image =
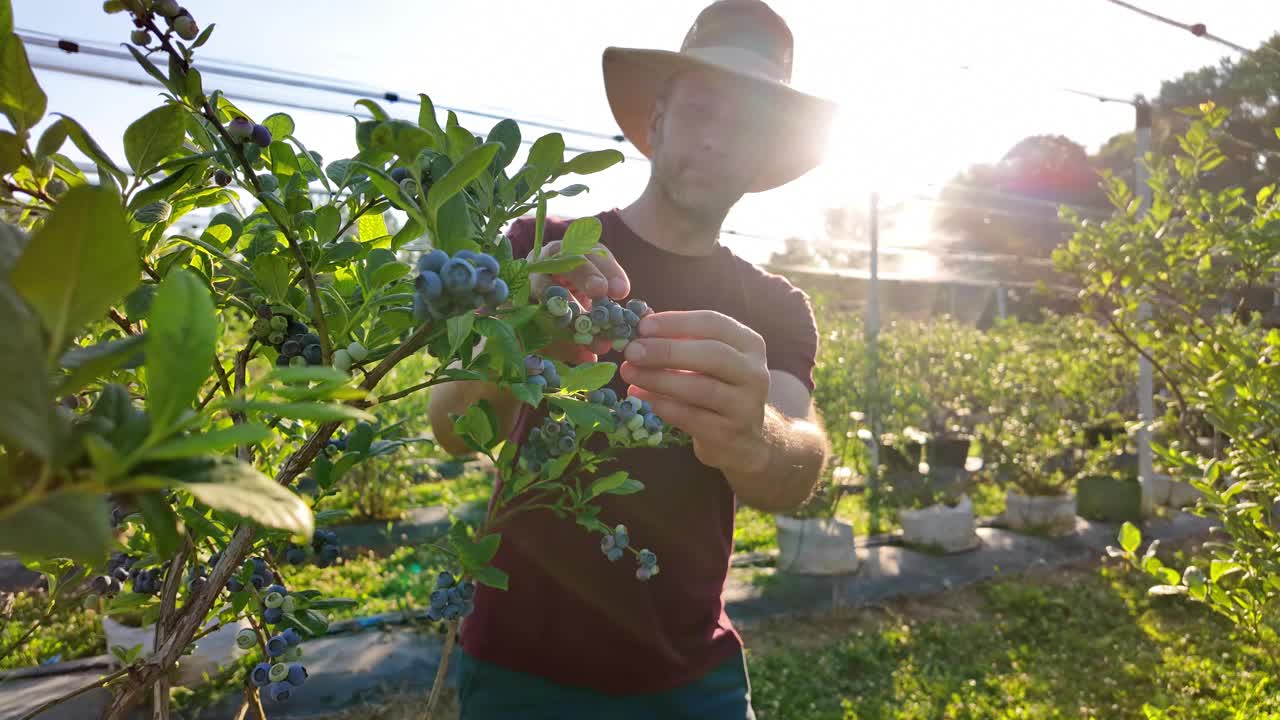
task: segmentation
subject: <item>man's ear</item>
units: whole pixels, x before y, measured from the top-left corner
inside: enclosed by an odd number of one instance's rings
[[[665,109],[665,103],[663,99],[659,98],[653,105],[649,113],[647,128],[647,138],[648,144],[651,149],[655,147],[658,143],[658,139],[661,135],[662,126]]]

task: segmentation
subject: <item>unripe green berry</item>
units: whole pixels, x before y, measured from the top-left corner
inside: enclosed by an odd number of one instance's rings
[[[131,41],[136,45],[145,47],[150,41],[150,33],[144,29],[135,29],[131,34]]]
[[[175,19],[174,24],[174,29],[181,38],[188,41],[195,40],[199,34],[199,29],[192,17],[184,15]]]
[[[263,605],[267,608],[279,608],[283,604],[285,597],[278,592],[270,592],[272,593],[267,593],[263,599]]]
[[[347,372],[351,369],[352,363],[352,358],[347,349],[338,349],[333,354],[333,367],[343,372]]]
[[[368,351],[360,342],[351,342],[346,349],[351,359],[355,362],[363,362],[368,356]]]
[[[69,188],[66,182],[60,178],[54,177],[47,182],[45,190],[48,195],[56,199],[66,193]]]
[[[255,632],[250,628],[243,628],[236,634],[236,645],[241,649],[247,650],[253,648],[257,643],[257,637]]]
[[[291,596],[285,596],[282,601],[280,607],[286,614],[292,614],[296,609],[296,599]]]
[[[283,681],[288,675],[288,666],[284,663],[276,663],[271,668],[269,672],[270,681],[277,682]]]

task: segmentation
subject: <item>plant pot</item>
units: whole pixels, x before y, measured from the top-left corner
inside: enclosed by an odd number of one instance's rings
[[[1080,516],[1093,521],[1109,522],[1140,521],[1142,517],[1142,486],[1134,479],[1118,479],[1107,476],[1089,476],[1080,478],[1077,484],[1077,512]]]
[[[919,510],[898,510],[898,516],[902,531],[903,541],[909,544],[933,547],[949,553],[962,552],[976,548],[982,542],[976,531],[976,522],[972,504],[967,495],[963,495],[954,507],[943,504],[938,504]]]
[[[1076,498],[1074,494],[1067,494],[1051,496],[1026,496],[1010,488],[1006,496],[1005,524],[1011,529],[1029,530],[1051,534],[1067,534],[1074,531],[1076,519]]]
[[[943,467],[956,468],[964,468],[967,462],[972,441],[969,437],[957,436],[945,436],[934,439],[926,446],[927,462],[931,468]]]
[[[252,627],[246,618],[236,623],[223,626],[197,641],[194,650],[189,654],[181,657],[178,662],[176,684],[186,687],[193,687],[203,684],[205,673],[211,676],[220,668],[247,652],[238,648],[235,641],[236,634],[243,628]],[[102,622],[108,652],[117,645],[129,650],[138,645],[142,645],[141,658],[149,655],[153,650],[155,628],[153,624],[140,627],[127,626],[104,616]]]
[[[775,515],[779,553],[777,566],[779,570],[796,574],[819,575],[847,574],[855,572],[861,566],[855,550],[852,524],[835,519],[819,518],[798,518],[782,515]]]
[[[1150,494],[1153,504],[1173,508],[1184,508],[1195,504],[1202,496],[1201,492],[1188,482],[1174,479],[1167,475],[1155,474],[1149,482],[1150,488]]]

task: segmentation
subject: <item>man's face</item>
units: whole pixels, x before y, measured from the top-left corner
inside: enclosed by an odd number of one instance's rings
[[[724,78],[715,73],[694,72],[678,75],[654,113],[650,124],[653,177],[670,201],[690,213],[718,222],[749,188],[759,175],[763,159],[771,150],[770,115],[763,93],[751,91],[749,84]]]

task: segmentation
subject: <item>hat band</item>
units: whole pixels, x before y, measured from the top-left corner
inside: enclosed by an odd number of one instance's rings
[[[785,75],[781,66],[768,60],[757,53],[734,46],[703,46],[684,49],[681,54],[731,71],[756,77],[766,81],[786,84]]]

